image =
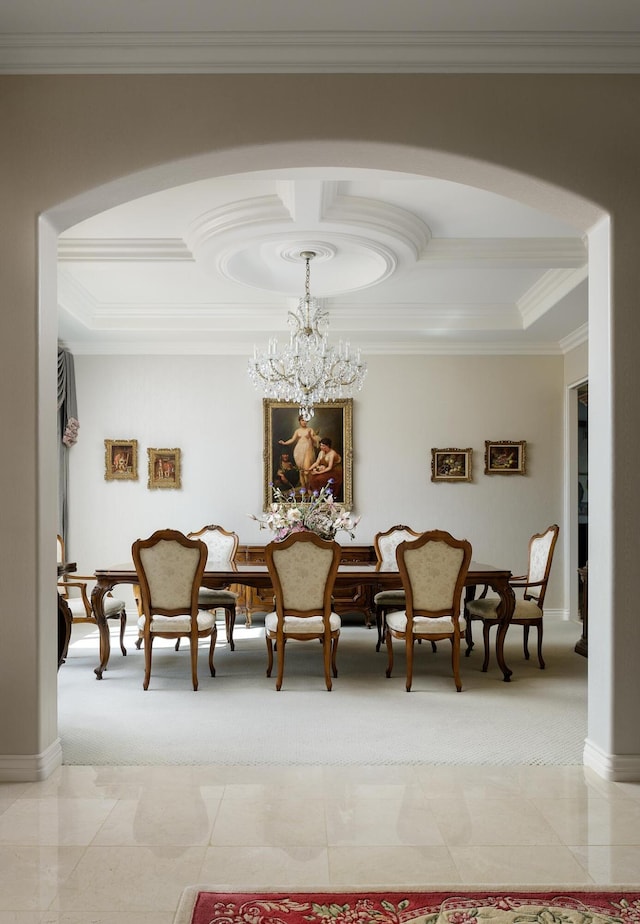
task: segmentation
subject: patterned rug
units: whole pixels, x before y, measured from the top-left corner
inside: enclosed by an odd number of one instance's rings
[[[640,892],[618,888],[594,891],[531,891],[491,890],[471,891],[459,890],[420,892],[408,890],[393,892],[237,893],[210,891],[201,886],[185,890],[174,924],[484,924],[624,924],[640,924]]]

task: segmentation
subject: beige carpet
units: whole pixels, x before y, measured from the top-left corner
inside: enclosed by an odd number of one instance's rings
[[[99,642],[94,628],[74,627],[68,659],[59,672],[59,728],[65,764],[92,765],[201,764],[371,765],[400,764],[581,764],[587,720],[586,693],[587,660],[573,652],[580,625],[548,619],[545,625],[545,671],[522,657],[520,627],[511,628],[504,653],[514,676],[505,684],[493,658],[487,674],[481,673],[481,642],[469,659],[462,657],[463,692],[456,693],[450,669],[450,647],[442,642],[434,655],[425,645],[416,648],[413,691],[404,690],[404,654],[397,650],[394,677],[385,678],[386,651],[375,652],[375,631],[363,628],[361,617],[345,618],[338,653],[339,676],[331,693],[325,691],[319,643],[288,643],[283,689],[279,694],[265,674],[266,654],[262,624],[248,630],[239,622],[236,628],[236,651],[230,652],[221,629],[215,658],[216,678],[209,677],[205,647],[199,651],[200,691],[191,690],[188,643],[177,654],[169,643],[156,642],[149,691],[142,691],[143,653],[134,648],[136,632],[131,628],[126,639],[129,654],[123,659],[113,631],[111,661],[102,681],[94,677]]]

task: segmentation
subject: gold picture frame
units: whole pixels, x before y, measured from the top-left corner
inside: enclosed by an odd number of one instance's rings
[[[472,448],[446,448],[442,449],[432,448],[431,477],[431,482],[470,482],[472,478]]]
[[[138,480],[138,445],[137,440],[117,440],[105,439],[105,480]]]
[[[181,488],[181,450],[177,448],[168,449],[148,448],[148,489],[177,489]]]
[[[314,415],[307,425],[300,420],[298,404],[263,398],[264,432],[264,478],[263,493],[264,509],[267,510],[273,499],[273,488],[277,485],[286,493],[295,492],[296,499],[303,503],[305,497],[322,486],[321,482],[333,478],[331,486],[336,500],[351,510],[353,503],[353,447],[352,443],[353,399],[338,400],[314,405]],[[316,460],[322,439],[331,441],[331,448],[338,454],[340,461],[331,472],[306,473],[307,466]],[[312,435],[308,437],[297,436],[298,430],[310,430]],[[302,439],[309,439],[308,453],[304,453]]]
[[[526,475],[526,441],[515,441],[505,440],[497,441],[485,440],[485,475],[499,474],[504,475],[515,474]]]

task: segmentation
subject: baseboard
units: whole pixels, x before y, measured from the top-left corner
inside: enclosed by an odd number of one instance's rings
[[[37,782],[48,778],[58,766],[62,765],[62,753],[61,742],[58,737],[43,753],[32,755],[0,755],[0,782]]]
[[[640,755],[612,755],[605,752],[587,738],[583,754],[584,766],[591,769],[605,780],[613,782],[640,782]]]

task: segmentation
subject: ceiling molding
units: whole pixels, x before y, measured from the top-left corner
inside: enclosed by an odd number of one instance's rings
[[[40,33],[1,34],[0,39],[0,74],[177,73],[605,73],[640,73],[640,32],[519,32],[515,31],[457,32],[390,32],[384,31],[266,32],[232,31],[228,32]]]
[[[193,254],[182,239],[155,239],[151,238],[119,239],[64,238],[60,237],[58,241],[58,261],[63,262],[159,262],[183,261],[194,262]]]
[[[430,265],[440,265],[449,267],[536,268],[544,267],[571,268],[585,266],[587,261],[587,249],[582,241],[570,238],[432,238],[421,255],[420,261]]]
[[[99,342],[61,341],[61,345],[75,355],[198,355],[251,357],[254,345],[249,346],[246,342],[221,341],[218,337],[211,341],[176,341],[175,339],[152,341],[146,339],[144,343],[134,343],[103,338]],[[437,340],[423,341],[411,340],[392,344],[368,343],[363,342],[360,347],[364,356],[417,355],[425,356],[446,355],[456,356],[521,355],[536,355],[561,356],[562,352],[557,344],[534,342],[526,344],[511,341],[499,342],[445,342]]]
[[[588,323],[583,325],[561,340],[559,343],[560,349],[564,355],[579,346],[588,342],[589,332],[589,326]]]
[[[573,270],[564,269],[554,269],[550,270],[518,300],[518,306],[522,319],[523,328],[527,329],[540,318],[578,285],[588,277],[588,268],[586,264]]]

